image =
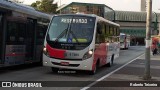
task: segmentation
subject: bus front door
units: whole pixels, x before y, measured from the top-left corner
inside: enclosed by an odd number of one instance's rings
[[[36,24],[36,20],[34,19],[28,18],[27,21],[26,38],[26,64],[27,62],[30,63],[34,62],[35,56],[35,47],[36,49],[35,44],[35,34]]]

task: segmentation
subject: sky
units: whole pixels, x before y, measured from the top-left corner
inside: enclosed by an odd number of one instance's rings
[[[55,0],[53,1],[58,2],[58,5],[67,4],[71,3],[72,2],[80,2],[89,3],[93,3],[104,4],[114,9],[115,10],[130,11],[140,11],[140,4],[141,0]],[[160,13],[160,0],[152,0],[153,4],[152,5],[153,11],[156,12]],[[30,3],[37,1],[35,0],[23,0],[24,2],[24,4],[32,4]]]

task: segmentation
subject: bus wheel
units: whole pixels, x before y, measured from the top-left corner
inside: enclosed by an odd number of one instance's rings
[[[52,72],[58,72],[59,68],[57,68],[51,67]]]
[[[91,71],[89,71],[90,76],[91,75],[94,75],[95,74],[97,70],[97,66],[95,66],[95,69]]]
[[[108,64],[107,62],[107,66],[110,67],[113,65],[114,57],[114,55],[112,55],[111,60]]]
[[[96,63],[94,70],[90,71],[89,72],[90,75],[92,75],[96,74],[98,66],[98,63]]]

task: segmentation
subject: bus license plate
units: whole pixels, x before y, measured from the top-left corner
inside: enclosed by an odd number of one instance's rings
[[[62,65],[68,66],[69,64],[69,62],[61,62],[61,66]]]

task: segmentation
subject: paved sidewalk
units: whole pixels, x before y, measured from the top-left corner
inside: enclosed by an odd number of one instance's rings
[[[152,56],[151,54],[151,60],[150,64],[151,70],[150,68],[151,72],[151,76],[152,76],[151,80],[143,80],[142,78],[144,74],[145,61],[145,57],[143,54],[143,56],[132,62],[121,69],[117,71],[108,77],[103,80],[102,83],[106,83],[101,86],[100,83],[102,82],[98,82],[98,83],[94,85],[95,86],[94,89],[92,85],[91,89],[90,87],[89,90],[98,90],[96,89],[101,90],[160,90],[160,85],[159,85],[160,83],[160,55],[158,55]],[[148,87],[144,86],[140,87],[130,87],[130,83],[135,83],[137,81],[146,81],[144,82],[152,81],[150,82],[154,81],[158,83],[156,83],[159,87]],[[113,83],[117,84],[119,85],[115,85],[119,87],[113,87],[114,85],[110,87],[106,86],[104,86],[108,83],[104,81],[117,81]],[[96,87],[96,85],[98,85],[99,83],[100,87]],[[126,85],[127,82],[128,84],[128,86],[124,86]],[[122,87],[120,86],[122,83]],[[114,82],[109,83],[111,84]],[[158,80],[159,82],[157,82]]]
[[[142,80],[145,81],[142,78],[144,74],[145,64],[145,56],[143,56],[138,59],[129,64],[123,68],[116,72],[112,75],[107,78],[106,80],[109,81],[107,80],[111,81],[109,80],[114,81],[112,80],[119,81],[142,81]],[[156,56],[151,56],[151,59],[150,66],[152,79],[149,81],[160,81],[160,55],[154,55]]]

